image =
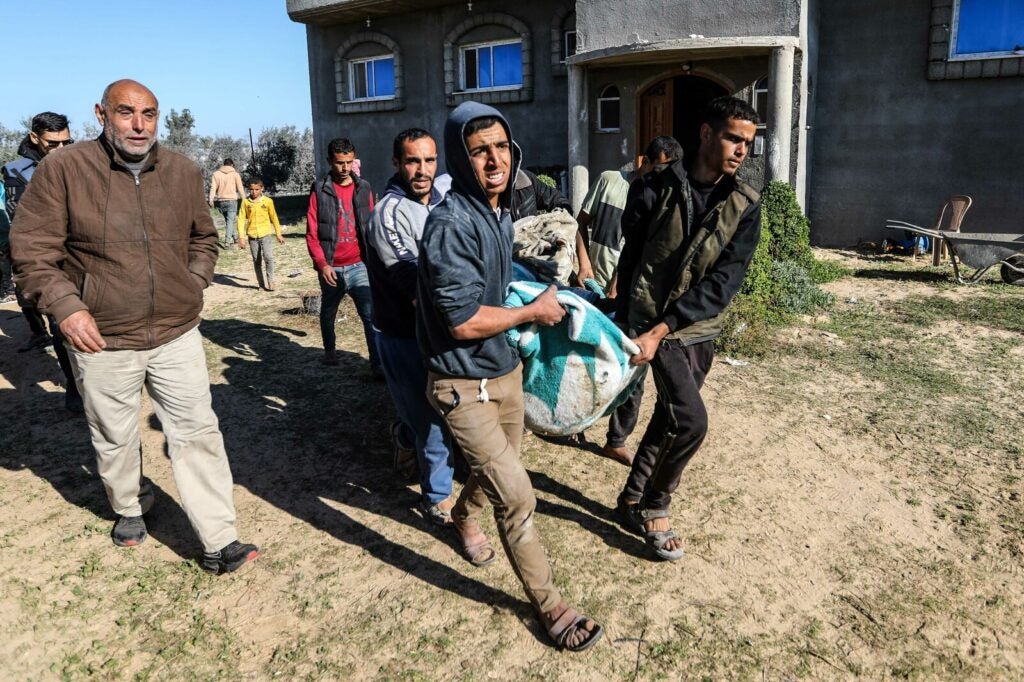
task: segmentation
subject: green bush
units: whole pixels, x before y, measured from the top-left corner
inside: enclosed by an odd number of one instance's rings
[[[771,273],[777,288],[775,303],[784,315],[797,314],[810,314],[821,308],[828,308],[834,301],[834,297],[830,294],[821,290],[812,279],[808,271],[801,264],[790,261],[775,261],[772,265]]]
[[[557,182],[551,177],[545,174],[538,174],[537,179],[544,184],[548,186],[553,188],[557,188]]]
[[[715,344],[720,352],[753,356],[763,355],[770,347],[774,330],[790,321],[796,315],[811,314],[820,309],[828,309],[833,303],[833,297],[819,288],[816,284],[834,280],[848,274],[848,270],[839,264],[815,260],[809,245],[809,223],[797,202],[795,193],[788,184],[776,181],[768,184],[762,196],[762,229],[760,242],[753,256],[740,292],[727,310],[723,330]]]

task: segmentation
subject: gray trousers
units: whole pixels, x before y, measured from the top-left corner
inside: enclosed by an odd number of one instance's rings
[[[206,359],[197,327],[176,339],[151,350],[106,350],[94,354],[84,353],[68,346],[77,385],[82,395],[99,474],[114,512],[122,516],[140,516],[152,503],[152,495],[143,484],[139,424],[141,389],[146,385],[165,436],[175,481],[183,507],[206,552],[217,551],[236,539],[233,482],[217,417],[212,408]]]
[[[271,233],[261,238],[248,238],[248,243],[258,284],[262,289],[274,282],[274,259],[273,255],[275,235]]]

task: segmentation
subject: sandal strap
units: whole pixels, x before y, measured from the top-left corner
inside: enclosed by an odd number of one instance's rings
[[[663,518],[669,518],[670,514],[668,509],[639,509],[638,513],[644,521]]]

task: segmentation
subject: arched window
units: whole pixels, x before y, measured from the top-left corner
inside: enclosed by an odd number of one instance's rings
[[[569,2],[557,7],[552,15],[551,32],[551,65],[552,75],[559,76],[566,75],[566,60],[577,52],[581,48],[576,27],[576,21],[575,2]]]
[[[469,18],[458,25],[446,36],[444,44],[445,81],[446,100],[449,105],[455,105],[470,99],[487,103],[500,103],[530,101],[532,97],[531,35],[527,25],[512,16],[496,13],[484,13]]]
[[[337,107],[338,113],[351,113],[373,111],[390,111],[403,109],[403,81],[401,52],[396,42],[381,33],[365,32],[351,35],[335,52],[335,68]]]
[[[620,132],[620,98],[619,89],[614,85],[607,85],[601,91],[597,101],[598,124],[597,128],[599,132]]]

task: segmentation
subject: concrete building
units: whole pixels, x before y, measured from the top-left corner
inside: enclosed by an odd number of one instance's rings
[[[421,0],[286,0],[290,17],[307,25],[314,130],[318,151],[333,137],[348,136],[356,143],[366,176],[379,187],[390,174],[390,141],[398,130],[415,125],[441,134],[449,109],[467,98],[495,104],[508,116],[528,166],[562,178],[577,206],[595,174],[632,162],[654,135],[673,134],[693,153],[700,109],[712,97],[729,93],[754,103],[764,121],[743,174],[756,187],[773,178],[791,182],[812,221],[812,239],[822,245],[843,245],[880,237],[887,216],[929,225],[943,200],[951,194],[970,194],[975,200],[964,229],[1007,231],[1024,228],[1024,193],[1017,170],[1023,145],[1015,130],[1024,100],[1024,0],[863,0],[855,4],[808,0],[521,0],[517,2]]]

